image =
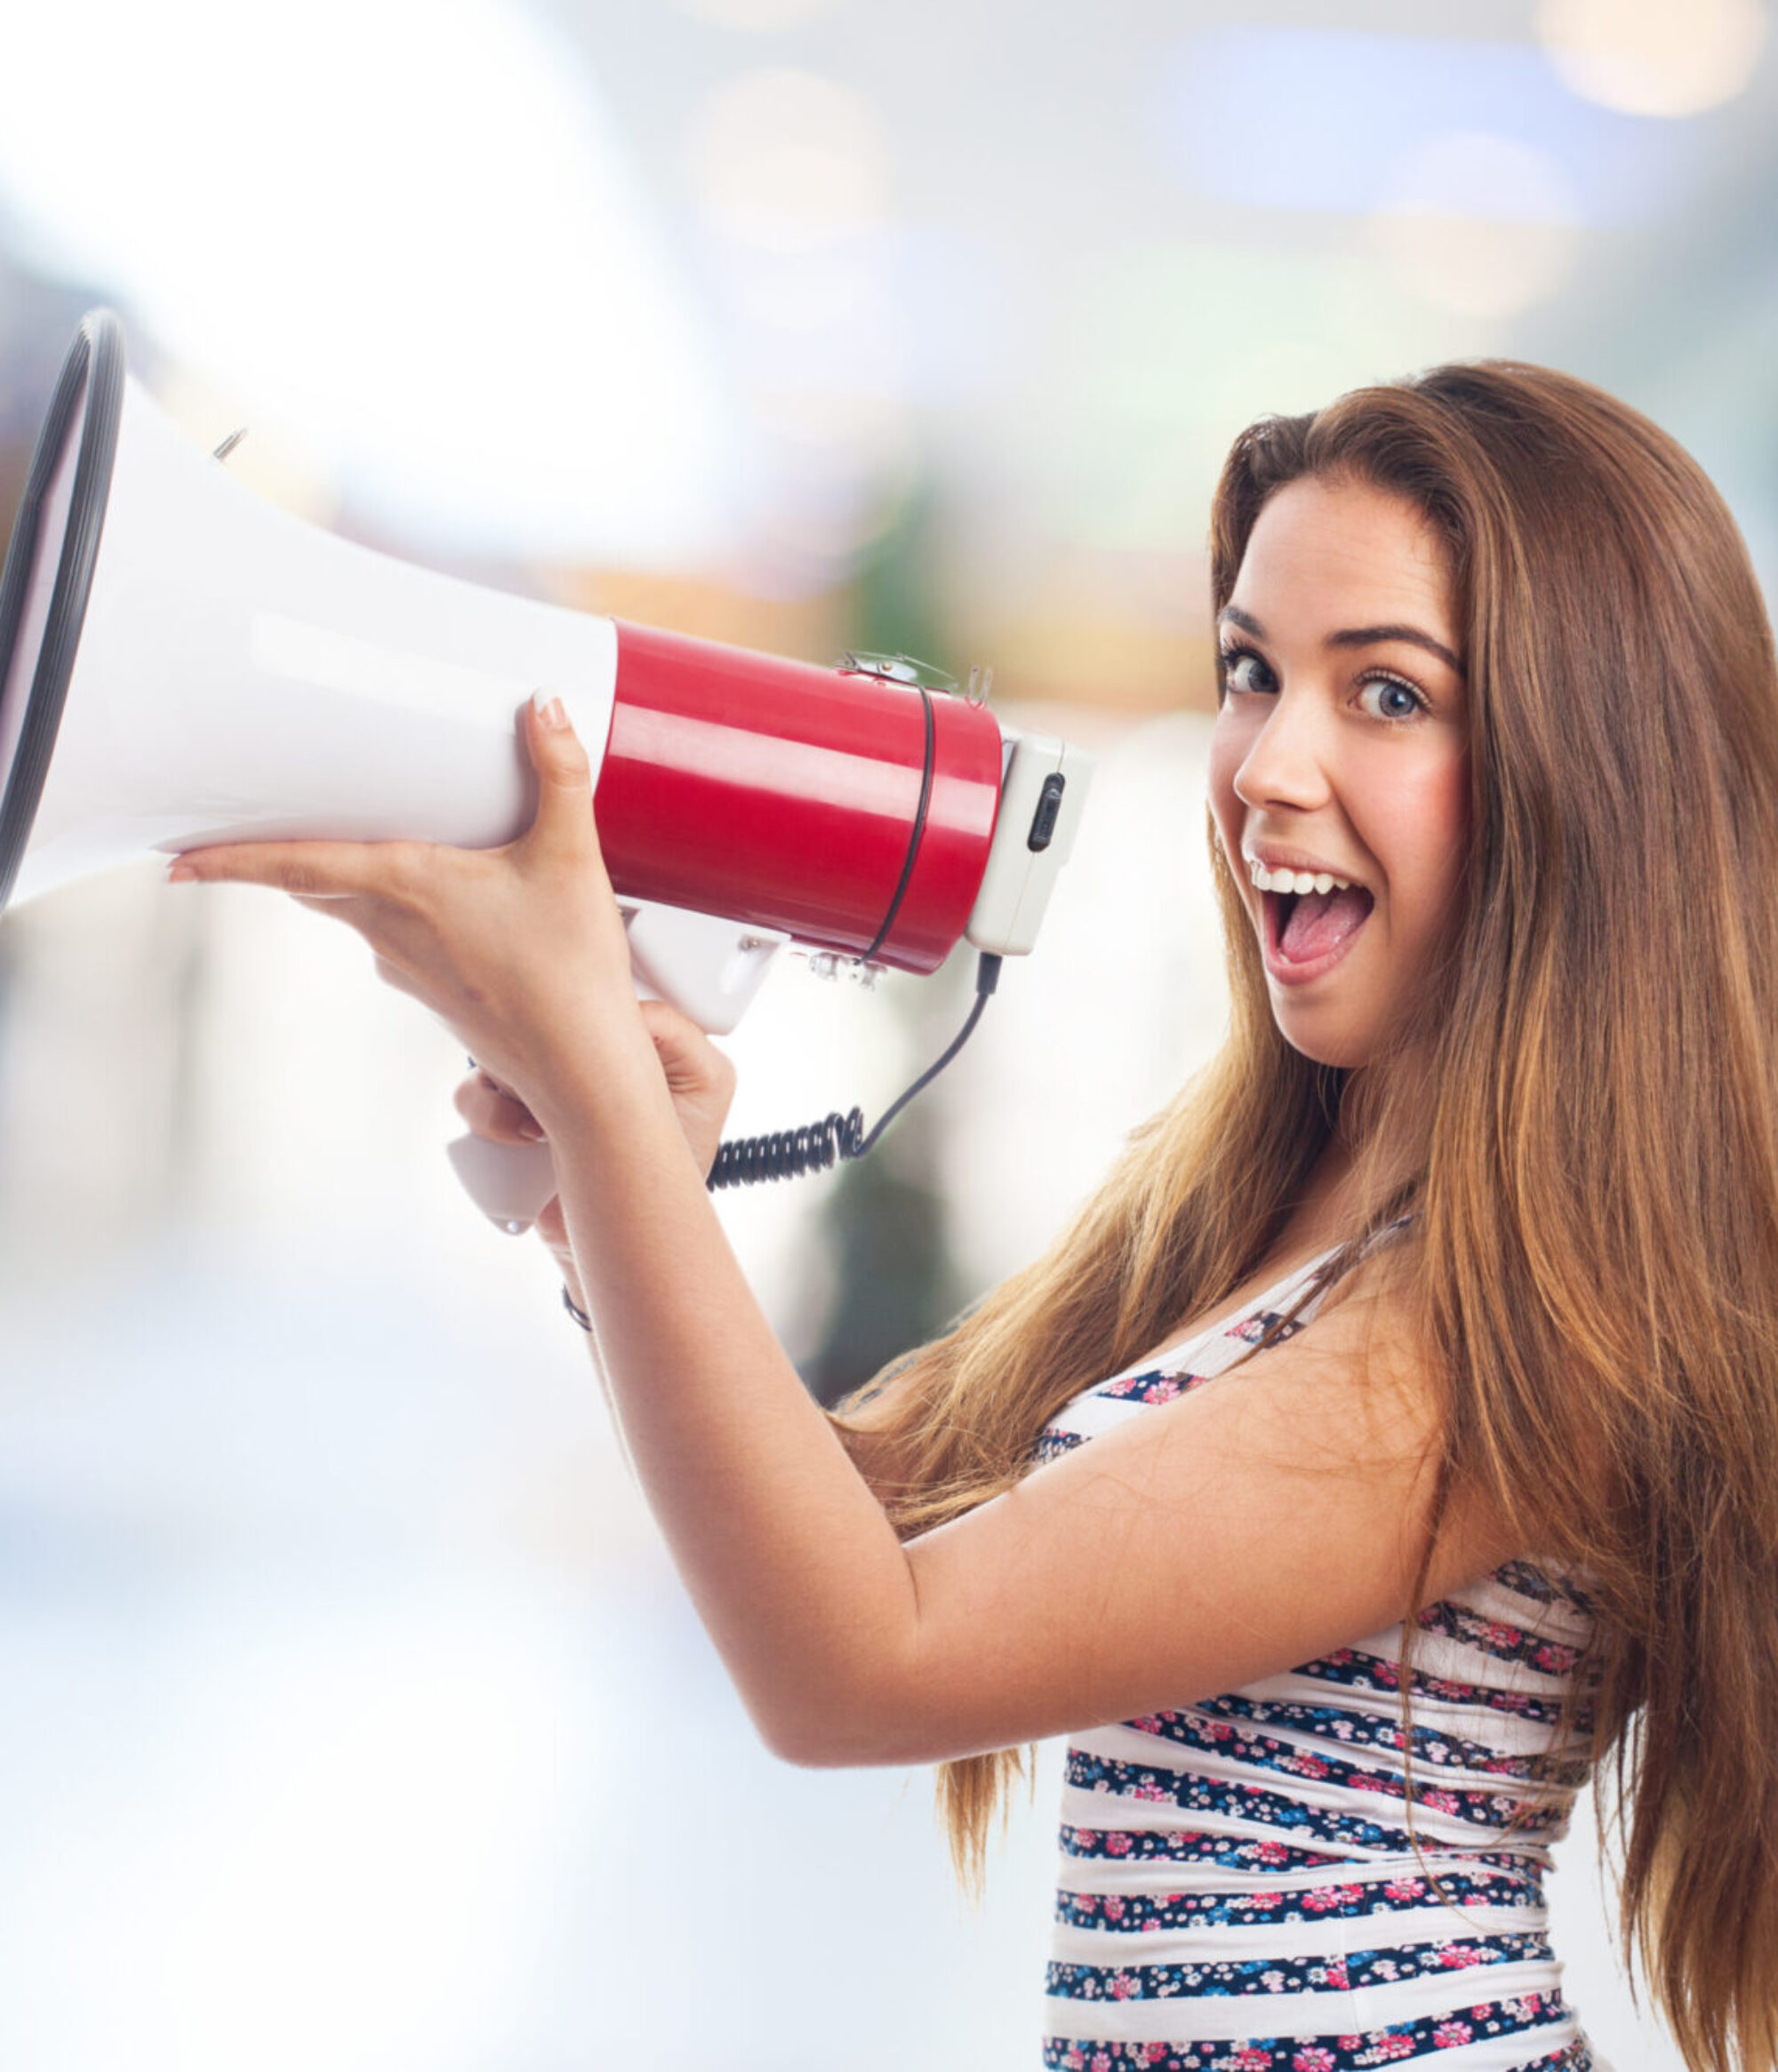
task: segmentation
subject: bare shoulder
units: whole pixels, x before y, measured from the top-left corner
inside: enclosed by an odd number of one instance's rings
[[[1234,1388],[1206,1409],[1229,1423],[1257,1465],[1308,1487],[1324,1488],[1329,1476],[1342,1491],[1387,1492],[1398,1501],[1397,1573],[1410,1574],[1434,1519],[1433,1499],[1446,1452],[1449,1384],[1421,1336],[1409,1292],[1407,1256],[1402,1248],[1386,1245],[1331,1287],[1309,1327],[1257,1355],[1225,1377]],[[1478,1490],[1457,1481],[1447,1488],[1427,1586],[1434,1599],[1518,1554],[1511,1528]]]

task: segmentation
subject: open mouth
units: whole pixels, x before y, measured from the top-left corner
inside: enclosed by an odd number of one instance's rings
[[[1334,889],[1325,893],[1265,892],[1261,894],[1265,914],[1268,947],[1279,964],[1307,965],[1326,961],[1346,948],[1374,908],[1374,898],[1367,889],[1354,887]]]

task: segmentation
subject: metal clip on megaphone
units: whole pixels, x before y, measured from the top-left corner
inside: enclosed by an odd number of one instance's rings
[[[0,908],[131,858],[234,840],[418,839],[478,848],[510,841],[529,820],[535,796],[515,716],[537,685],[559,693],[593,760],[601,842],[627,923],[638,987],[672,1002],[714,1035],[732,1030],[786,944],[867,965],[930,973],[961,940],[984,955],[973,1028],[1001,956],[1029,952],[1077,822],[1091,764],[1060,740],[1002,728],[981,700],[901,657],[849,656],[830,670],[579,613],[448,578],[349,543],[263,502],[178,431],[127,372],[122,326],[108,310],[84,318],[49,404],[0,582]],[[546,1149],[462,1139],[450,1148],[454,1166],[484,1211],[506,1228],[529,1224],[555,1188]],[[730,1178],[828,1162],[819,1127],[738,1148]]]

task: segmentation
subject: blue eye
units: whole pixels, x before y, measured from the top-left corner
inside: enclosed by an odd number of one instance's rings
[[[1360,692],[1361,700],[1374,692],[1379,694],[1377,705],[1370,708],[1374,716],[1386,721],[1399,722],[1412,719],[1418,712],[1427,709],[1426,700],[1405,681],[1390,676],[1374,676],[1366,680]]]
[[[1222,687],[1225,692],[1269,693],[1277,689],[1277,679],[1270,668],[1256,652],[1245,647],[1220,650],[1219,659]]]

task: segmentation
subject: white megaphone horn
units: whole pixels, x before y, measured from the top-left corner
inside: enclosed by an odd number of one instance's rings
[[[1060,740],[1004,729],[976,699],[947,695],[902,658],[849,657],[832,670],[631,626],[454,580],[341,540],[263,501],[180,433],[127,372],[122,326],[102,309],[84,317],[65,362],[37,444],[0,584],[0,908],[133,857],[236,840],[415,839],[480,848],[514,840],[534,811],[535,784],[517,728],[517,709],[539,685],[559,694],[593,762],[601,843],[627,923],[638,988],[675,1003],[712,1034],[732,1029],[786,943],[834,958],[929,972],[965,938],[990,959],[1029,950],[1077,821],[1091,764]],[[527,1225],[554,1189],[547,1148],[508,1148],[467,1138],[451,1148],[460,1175],[485,1212],[511,1228]],[[721,1177],[769,1176],[853,1154],[821,1127],[740,1148]]]

